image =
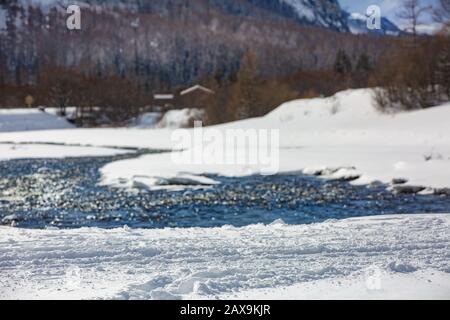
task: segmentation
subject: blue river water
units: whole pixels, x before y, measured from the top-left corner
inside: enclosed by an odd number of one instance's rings
[[[202,190],[188,190],[174,192],[160,191],[141,191],[131,193],[125,190],[119,190],[97,185],[100,176],[99,169],[108,162],[133,156],[124,156],[86,158],[17,160],[0,162],[0,224],[26,228],[44,228],[49,227],[70,228],[89,227],[112,228],[127,226],[134,228],[194,227],[217,227],[225,225],[242,226],[260,223],[268,224],[280,218],[287,224],[306,224],[332,219],[339,219],[361,216],[410,213],[450,213],[450,195],[429,195],[395,194],[386,189],[386,185],[354,186],[344,181],[328,181],[315,177],[303,175],[252,176],[241,178],[231,178],[211,176],[221,184]]]

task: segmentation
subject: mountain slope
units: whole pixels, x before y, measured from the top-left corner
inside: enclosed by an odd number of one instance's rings
[[[169,15],[174,12],[181,10],[188,10],[198,12],[209,10],[215,10],[228,15],[237,15],[251,17],[259,17],[276,19],[283,18],[294,20],[302,25],[315,26],[327,28],[337,31],[348,31],[344,12],[341,8],[337,0],[107,0],[81,0],[77,1],[61,0],[18,0],[23,5],[38,5],[42,7],[51,7],[60,4],[65,5],[77,3],[113,8],[119,8],[131,11],[150,13],[158,13],[162,15]]]
[[[126,11],[144,13],[156,13],[162,16],[177,17],[177,14],[183,10],[202,14],[214,11],[227,15],[276,20],[291,20],[301,25],[321,27],[340,32],[350,32],[355,34],[366,33],[397,35],[401,33],[399,28],[385,17],[382,18],[382,30],[369,31],[366,27],[366,19],[364,15],[356,13],[351,14],[344,11],[337,0],[80,0],[76,1],[70,0],[15,0],[23,6],[33,5],[47,9],[59,5],[67,5],[76,3],[89,6],[103,7],[105,9],[119,8]],[[2,18],[0,13],[0,28]]]
[[[0,75],[0,82],[13,85],[35,84],[39,82],[44,86],[54,86],[62,77],[73,79],[73,75],[64,74],[57,68],[62,68],[68,73],[82,74],[100,78],[111,77],[138,79],[141,90],[149,91],[151,89],[193,84],[208,76],[220,81],[234,77],[239,69],[243,53],[249,50],[256,54],[260,67],[260,75],[266,77],[286,76],[300,70],[312,71],[332,68],[338,50],[343,49],[356,58],[366,52],[374,62],[389,44],[389,40],[381,36],[377,39],[354,37],[348,32],[347,17],[336,0],[111,0],[10,0],[0,3],[0,68],[7,71]],[[66,27],[67,14],[63,6],[74,2],[82,5],[82,31],[69,31]]]
[[[280,1],[289,5],[294,9],[298,16],[299,20],[311,23],[315,25],[322,26],[338,31],[348,31],[347,25],[344,12],[341,8],[337,0],[326,0],[328,1],[320,0],[280,0]]]

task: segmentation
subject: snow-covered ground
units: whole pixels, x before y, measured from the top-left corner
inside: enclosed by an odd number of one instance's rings
[[[361,274],[345,278],[327,279],[303,283],[287,287],[264,289],[254,289],[238,293],[221,295],[220,299],[229,300],[334,300],[402,300],[410,299],[417,300],[440,299],[446,300],[450,299],[449,283],[450,277],[448,273],[430,269],[408,273],[395,273],[384,270],[372,269],[370,268]],[[376,286],[378,282],[381,286]]]
[[[63,129],[73,128],[75,127],[63,118],[56,116],[55,113],[49,113],[40,111],[36,109],[0,109],[0,132],[8,132],[29,131],[40,130]]]
[[[335,97],[324,99],[300,100],[286,103],[265,117],[218,126],[204,131],[218,130],[222,132],[232,129],[252,130],[257,129],[278,129],[280,134],[279,163],[279,172],[294,172],[302,170],[306,173],[313,173],[319,170],[344,168],[333,173],[333,178],[351,175],[361,176],[354,183],[364,184],[376,181],[388,183],[397,178],[407,179],[409,184],[437,188],[445,188],[450,186],[450,126],[448,120],[450,116],[450,105],[407,113],[389,114],[380,114],[373,105],[371,92],[367,90],[352,90],[337,94]],[[237,176],[261,173],[261,166],[250,166],[245,163],[228,165],[180,163],[173,164],[173,155],[149,155],[136,159],[109,164],[102,170],[105,184],[117,185],[118,178],[128,179],[131,185],[133,177],[149,177],[149,187],[153,177],[171,178],[185,172],[201,175],[203,173],[216,173],[229,176]],[[186,145],[185,149],[201,148],[197,145],[192,147]],[[207,143],[202,144],[203,151]],[[225,150],[233,147],[225,146]]]
[[[206,298],[374,298],[439,298],[450,299],[450,215],[403,215],[332,221],[311,225],[289,226],[279,222],[267,226],[255,225],[242,228],[227,227],[208,229],[201,228],[146,230],[121,229],[33,230],[0,227],[0,298],[120,298],[129,299]],[[234,129],[279,129],[279,172],[324,173],[327,178],[360,177],[351,183],[363,184],[375,181],[389,182],[394,178],[405,178],[408,184],[442,188],[450,188],[450,105],[407,113],[381,114],[373,107],[371,90],[348,90],[331,98],[293,101],[281,106],[267,116],[203,129],[224,132]],[[122,151],[108,147],[130,147],[180,150],[172,139],[173,129],[145,129],[137,128],[105,129],[71,129],[63,125],[60,130],[22,131],[30,128],[28,117],[10,118],[10,110],[0,115],[0,160],[28,157],[54,157],[114,154]],[[201,175],[206,173],[239,176],[260,172],[261,167],[243,164],[230,165],[175,163],[173,157],[189,150],[168,153],[145,155],[138,158],[114,162],[103,167],[101,183],[123,187],[153,187],[163,180],[168,181],[173,177],[215,183]],[[54,129],[60,120],[51,115],[51,123],[42,122],[36,129]],[[200,150],[198,145],[192,145],[192,150]]]
[[[132,151],[128,150],[98,147],[80,146],[48,145],[30,144],[4,144],[0,143],[0,161],[6,160],[23,159],[56,158],[82,157],[101,156],[112,156],[114,155],[130,153]]]
[[[195,228],[183,229],[138,230],[125,228],[112,230],[92,229],[60,230],[25,230],[0,226],[0,298],[13,299],[40,299],[117,298],[121,299],[236,298],[354,298],[358,299],[399,298],[450,299],[450,215],[403,215],[331,221],[312,225],[289,226],[277,221],[271,225],[254,225],[242,228],[226,227],[210,229]]]
[[[352,183],[364,184],[374,181],[390,182],[397,178],[407,179],[409,184],[437,188],[450,188],[450,105],[405,113],[383,114],[377,111],[373,103],[372,91],[367,89],[342,91],[333,97],[307,100],[298,100],[286,103],[265,117],[232,123],[209,128],[204,130],[219,130],[223,132],[230,129],[279,129],[280,137],[279,160],[279,172],[293,172],[300,171],[311,173],[328,168],[333,177],[356,175],[361,177]],[[64,143],[99,146],[140,147],[160,149],[173,149],[175,145],[171,136],[174,131],[170,129],[146,129],[125,128],[121,129],[84,129],[29,132],[0,133],[0,142],[4,141],[27,142],[31,141]],[[218,173],[223,175],[238,176],[259,173],[261,168],[257,166],[239,165],[199,165],[174,163],[171,154],[144,155],[141,158],[109,164],[103,170],[103,183],[117,185],[117,180],[129,182],[121,186],[131,186],[135,177],[145,178],[150,188],[153,182],[161,178],[172,178],[184,173],[199,175],[206,173]]]
[[[72,129],[76,128],[64,118],[57,116],[57,109],[53,108],[46,108],[45,112],[35,109],[0,109],[0,134],[5,132],[17,134],[21,132],[29,132],[33,136],[37,131],[42,130],[51,137],[55,137],[59,135],[65,135],[66,129]],[[131,151],[122,150],[115,148],[106,148],[99,146],[89,146],[41,144],[27,143],[35,140],[30,137],[30,141],[25,141],[25,143],[10,143],[13,141],[4,141],[0,142],[0,160],[8,160],[30,158],[57,158],[76,157],[99,156],[106,156],[126,153]],[[68,112],[74,112],[74,108],[69,108]],[[71,131],[72,135],[75,132]]]
[[[365,184],[377,180],[387,183],[397,178],[407,179],[409,184],[437,188],[448,188],[450,184],[450,128],[448,121],[450,114],[450,106],[443,106],[426,110],[388,115],[379,113],[371,104],[371,93],[367,90],[356,90],[341,93],[332,98],[326,99],[300,100],[287,103],[265,117],[228,124],[205,130],[219,130],[223,132],[230,129],[280,129],[279,172],[293,172],[301,170],[306,173],[312,173],[325,168],[346,168],[333,173],[332,178],[348,175],[357,175],[361,177],[353,183]],[[173,178],[185,172],[198,175],[205,173],[217,173],[222,175],[237,176],[259,173],[260,166],[236,165],[201,165],[173,163],[171,154],[143,156],[139,159],[118,162],[107,165],[102,171],[104,175],[103,183],[117,185],[117,181],[129,180],[125,186],[132,185],[137,175],[151,187],[156,178]],[[130,131],[123,136],[134,137],[132,144],[169,149],[174,146],[170,138],[171,130],[154,130],[147,133],[152,137],[151,141],[138,137],[143,134]],[[126,145],[132,141],[123,141]]]

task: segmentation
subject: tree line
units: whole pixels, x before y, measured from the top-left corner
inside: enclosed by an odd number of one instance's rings
[[[178,14],[184,18],[175,20],[169,15],[161,15],[153,11],[134,12],[117,8],[113,10],[83,9],[82,31],[70,31],[65,28],[65,13],[55,7],[44,13],[38,6],[22,6],[15,0],[11,0],[7,5],[0,4],[5,13],[6,25],[0,29],[0,107],[23,107],[25,95],[33,95],[36,105],[60,107],[62,114],[67,106],[77,106],[77,118],[80,125],[96,125],[100,118],[111,124],[122,124],[152,106],[152,93],[171,92],[198,83],[208,86],[217,93],[207,106],[207,120],[210,124],[264,115],[286,100],[326,96],[347,88],[380,87],[377,98],[381,109],[401,108],[406,109],[431,106],[448,98],[448,50],[449,37],[445,31],[435,36],[421,36],[411,31],[411,36],[397,37],[366,35],[354,35],[317,28],[300,26],[292,21],[264,20],[238,16],[228,16],[211,9],[206,12],[178,8]],[[415,18],[411,28],[416,28],[421,9],[418,2],[413,6],[407,1],[405,19]],[[436,20],[448,23],[449,0],[440,0],[440,8],[434,14]]]
[[[406,39],[398,46],[391,48],[380,62],[381,66],[375,75],[377,82],[380,86],[376,94],[376,100],[379,107],[383,111],[420,109],[435,106],[450,100],[450,0],[440,0],[436,8],[421,5],[420,0],[404,0],[403,9],[400,13],[400,17],[408,23],[412,36]],[[425,12],[431,13],[436,21],[442,25],[442,29],[433,36],[419,37],[417,29]]]

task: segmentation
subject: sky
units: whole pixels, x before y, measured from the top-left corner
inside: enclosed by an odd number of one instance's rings
[[[379,5],[382,11],[383,15],[393,21],[399,23],[396,13],[403,0],[339,0],[342,7],[346,10],[350,12],[354,12],[365,13],[368,6],[373,5]],[[431,5],[436,4],[438,0],[422,0],[422,5]]]

